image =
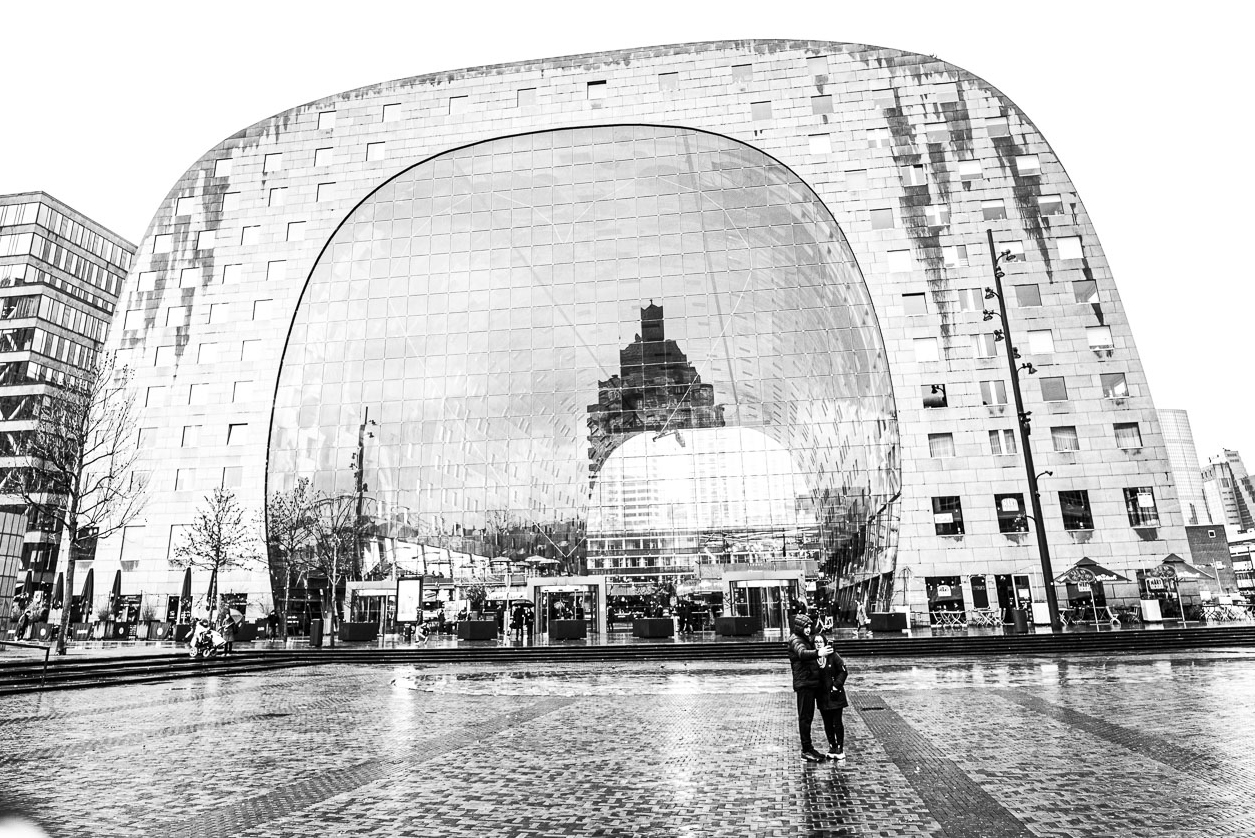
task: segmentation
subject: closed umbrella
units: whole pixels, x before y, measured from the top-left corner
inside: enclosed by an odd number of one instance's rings
[[[111,617],[116,618],[118,614],[118,608],[121,596],[121,569],[119,568],[115,573],[110,595],[110,605]]]
[[[192,592],[191,591],[192,582],[191,573],[191,566],[185,569],[179,600],[176,620],[181,624],[185,615],[185,609],[190,609]]]
[[[22,596],[29,602],[32,598],[35,587],[33,570],[28,570],[24,579],[22,586]]]
[[[52,600],[52,608],[58,608],[62,607],[64,596],[64,573],[59,571],[55,585]]]
[[[82,622],[88,622],[91,617],[92,603],[94,595],[94,569],[88,569],[85,579],[80,600],[80,618]]]

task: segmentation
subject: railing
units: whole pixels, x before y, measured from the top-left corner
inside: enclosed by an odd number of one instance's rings
[[[0,648],[8,646],[14,646],[24,648],[30,648],[44,650],[44,660],[40,680],[40,690],[44,688],[45,684],[48,664],[52,644],[45,645],[45,644],[30,643],[23,641],[16,641],[0,640]]]

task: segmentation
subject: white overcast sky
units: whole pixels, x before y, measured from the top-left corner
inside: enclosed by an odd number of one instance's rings
[[[1092,217],[1121,293],[1157,407],[1188,409],[1201,460],[1225,447],[1239,449],[1255,467],[1250,385],[1252,309],[1255,297],[1244,243],[1252,242],[1246,201],[1255,195],[1249,38],[1255,13],[1242,3],[992,2],[625,2],[543,3],[228,2],[209,3],[17,3],[3,11],[5,53],[0,68],[0,194],[43,189],[138,244],[163,196],[190,164],[223,138],[269,115],[326,95],[394,78],[479,65],[640,46],[738,38],[792,38],[864,43],[935,55],[986,79],[1024,109],[1056,151]]]

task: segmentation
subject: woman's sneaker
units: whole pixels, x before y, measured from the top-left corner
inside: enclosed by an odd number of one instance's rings
[[[846,758],[843,747],[839,745],[835,746],[832,746],[826,756],[831,760],[843,760]]]
[[[802,751],[802,757],[805,761],[812,762],[819,762],[823,761],[824,757],[813,749]]]

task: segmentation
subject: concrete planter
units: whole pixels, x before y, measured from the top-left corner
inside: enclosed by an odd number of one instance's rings
[[[583,620],[549,620],[549,639],[583,639],[587,637],[587,623]]]
[[[467,640],[489,640],[497,638],[497,624],[495,620],[465,620],[459,622],[457,632],[458,639]]]
[[[640,638],[662,638],[674,636],[675,622],[668,618],[645,618],[633,620],[633,636]]]

